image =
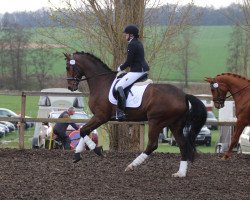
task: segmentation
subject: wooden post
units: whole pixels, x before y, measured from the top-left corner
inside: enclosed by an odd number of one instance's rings
[[[19,130],[19,147],[20,149],[24,149],[24,141],[25,125],[26,125],[25,122],[24,118],[25,118],[26,102],[26,96],[25,92],[22,92],[21,101],[21,118]]]
[[[140,148],[139,146],[140,150],[140,151],[144,151],[144,136],[145,128],[145,124],[141,124],[139,125],[140,127]]]

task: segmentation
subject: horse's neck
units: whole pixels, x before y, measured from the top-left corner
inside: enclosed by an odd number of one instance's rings
[[[86,76],[89,88],[90,94],[94,94],[94,96],[101,95],[106,95],[107,92],[111,86],[113,81],[115,77],[115,74],[110,70],[104,66],[103,67],[104,63],[100,63],[102,62],[97,60],[97,62],[93,57],[85,55],[86,56],[88,56],[84,58],[86,59],[82,59],[82,63],[83,62],[85,67],[84,72],[85,76]]]
[[[103,95],[108,92],[112,84],[115,77],[114,78],[114,74],[110,73],[111,74],[105,74],[91,78],[87,80],[89,88],[90,94],[94,94]]]
[[[238,94],[241,94],[240,91],[247,87],[250,83],[248,80],[241,79],[241,78],[234,77],[226,78],[228,77],[224,77],[220,80],[222,80],[222,82],[226,84],[228,88],[231,95],[233,95],[234,100],[235,100],[240,97],[239,96]]]

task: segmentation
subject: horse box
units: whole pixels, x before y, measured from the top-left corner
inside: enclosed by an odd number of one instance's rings
[[[64,111],[68,109],[70,107],[75,107],[75,110],[81,112],[83,111],[84,105],[83,95],[79,96],[78,95],[74,96],[66,96],[60,95],[56,96],[47,94],[48,93],[67,93],[71,94],[74,93],[78,94],[82,94],[81,92],[77,91],[72,92],[66,88],[47,88],[40,91],[46,93],[43,95],[41,95],[38,103],[39,107],[37,118],[48,118],[50,112],[55,111]],[[35,126],[34,135],[32,141],[32,147],[35,148],[39,148],[42,146],[42,142],[39,138],[39,135],[41,131],[42,125],[41,121],[34,124],[36,125]]]

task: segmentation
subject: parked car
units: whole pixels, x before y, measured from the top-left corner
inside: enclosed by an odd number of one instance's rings
[[[4,136],[5,136],[5,128],[0,126],[0,138]]]
[[[10,132],[9,128],[5,125],[4,124],[0,124],[0,128],[1,127],[4,129],[5,133],[6,134]]]
[[[247,126],[243,131],[239,139],[239,142],[237,148],[237,152],[240,153],[246,153],[250,154],[250,126]]]
[[[210,129],[206,126],[203,126],[201,130],[197,136],[196,139],[196,144],[206,145],[207,146],[211,146],[211,133]]]
[[[67,129],[67,133],[69,136],[71,140],[71,145],[70,143],[71,149],[74,149],[77,145],[79,141],[80,137],[80,133],[79,131],[74,129],[70,124]],[[75,112],[74,115],[71,115],[71,119],[89,119],[89,116],[84,112]],[[96,130],[93,130],[90,135],[90,137],[97,145],[98,143],[98,134]],[[60,114],[64,111],[54,111],[49,114],[48,118],[59,118]],[[53,132],[52,131],[48,131],[45,129],[40,129],[45,132],[40,132],[40,135],[45,135],[49,132]],[[56,124],[54,123],[49,123],[49,126],[46,126],[52,130],[54,129],[50,127],[52,127]],[[82,126],[86,123],[76,123],[80,128]],[[46,145],[42,145],[46,147],[49,145],[44,144]]]
[[[2,124],[6,125],[9,129],[10,132],[15,131],[15,125],[13,123],[5,121],[0,121],[0,124]]]
[[[207,126],[203,126],[201,130],[197,136],[195,142],[198,145],[202,145],[211,146],[211,133],[210,128],[209,130]],[[169,143],[171,146],[175,146],[176,144],[175,138],[173,137],[172,136],[169,142]],[[185,134],[185,128],[184,130],[184,136]]]
[[[211,111],[207,111],[207,121],[210,122],[218,122],[218,121],[213,112]],[[217,130],[218,129],[218,125],[207,125],[208,128],[212,130]]]
[[[5,108],[0,108],[0,117],[20,117],[20,115],[19,115],[13,111],[9,109]],[[30,123],[26,122],[25,124],[25,128],[27,128],[31,127]],[[16,128],[18,123],[17,122],[13,122],[15,125]]]

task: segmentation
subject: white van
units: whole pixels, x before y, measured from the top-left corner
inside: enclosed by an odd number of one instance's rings
[[[53,111],[62,111],[66,110],[70,107],[75,107],[76,111],[82,112],[84,107],[84,102],[83,95],[81,96],[50,96],[46,94],[42,96],[41,95],[38,103],[39,107],[37,118],[48,118],[49,114]],[[35,124],[34,137],[33,135],[32,146],[34,148],[40,148],[42,144],[39,140],[39,136],[42,128],[42,123],[38,122]],[[44,89],[40,91],[46,93],[49,93],[47,92],[64,93],[71,93],[81,94],[81,92],[77,91],[72,92],[66,88],[47,88],[49,89]]]

